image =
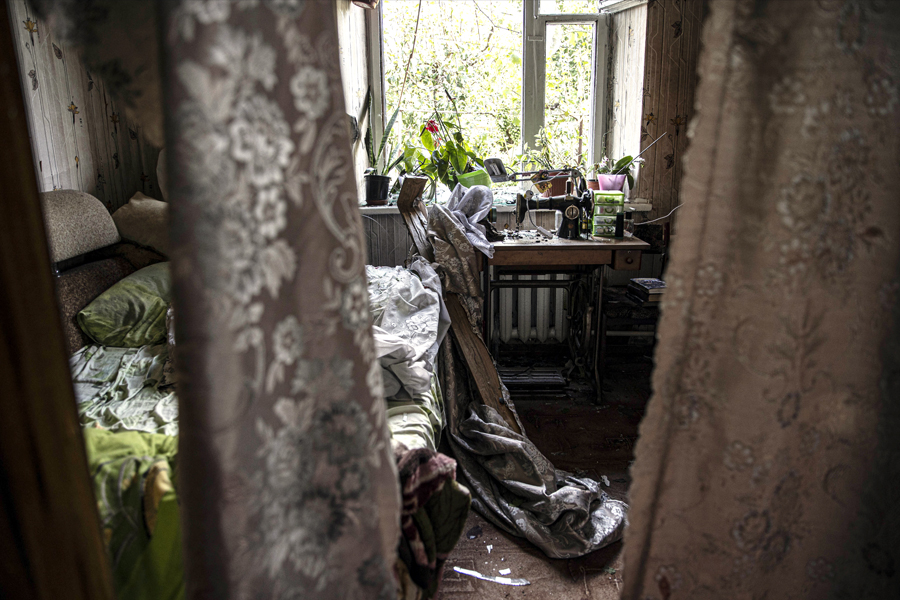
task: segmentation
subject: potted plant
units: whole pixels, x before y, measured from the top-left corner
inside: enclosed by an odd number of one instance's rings
[[[591,190],[600,190],[598,178],[598,163],[591,164],[585,164],[581,165],[581,168],[585,177],[587,188]]]
[[[399,106],[392,115],[387,124],[377,152],[375,152],[371,126],[367,131],[365,140],[367,154],[370,166],[365,172],[366,206],[382,206],[387,204],[391,180],[388,174],[403,159],[403,151],[402,147],[397,151],[389,152],[384,156],[385,148],[399,111]]]
[[[617,160],[611,159],[605,155],[600,162],[593,165],[592,169],[596,171],[600,190],[611,191],[621,191],[627,179],[630,189],[634,187],[634,177],[631,170],[637,168],[645,161],[641,158],[634,158],[629,155]]]
[[[435,181],[440,181],[452,189],[458,182],[468,188],[474,185],[491,186],[490,177],[483,168],[484,160],[465,139],[457,120],[457,124],[447,123],[442,119],[439,113],[435,112],[434,118],[427,121],[421,128],[419,138],[426,153],[420,152],[417,158],[423,158],[419,164],[420,171]]]
[[[526,170],[541,169],[548,171],[549,175],[563,174],[552,169],[568,168],[574,162],[568,152],[560,152],[554,149],[550,134],[546,129],[541,128],[535,138],[535,148],[525,147],[524,153],[517,158],[526,165]],[[544,197],[557,196],[565,194],[567,178],[550,179],[549,186],[541,190]]]

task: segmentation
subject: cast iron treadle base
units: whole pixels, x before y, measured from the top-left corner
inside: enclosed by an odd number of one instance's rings
[[[560,372],[560,368],[546,367],[500,367],[498,371],[501,379],[510,391],[536,392],[541,391],[559,391],[566,387],[567,382]]]

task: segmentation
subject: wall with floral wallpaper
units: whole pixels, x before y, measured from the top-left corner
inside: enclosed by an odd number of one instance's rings
[[[679,202],[679,191],[682,175],[682,158],[687,146],[687,128],[693,113],[704,4],[701,0],[649,0],[646,7],[646,40],[641,131],[641,148],[645,148],[665,132],[665,137],[643,155],[646,160],[638,182],[637,197],[649,199],[653,205],[652,218],[668,214]]]
[[[160,199],[156,174],[156,164],[159,151],[146,141],[139,123],[126,119],[120,102],[110,97],[103,81],[86,67],[78,51],[61,42],[42,19],[38,19],[28,0],[8,0],[26,108],[39,188],[42,192],[57,189],[76,189],[92,194],[101,200],[110,212],[125,204],[138,191]]]

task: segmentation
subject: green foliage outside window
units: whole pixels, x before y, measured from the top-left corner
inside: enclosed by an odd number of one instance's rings
[[[498,156],[510,167],[522,159],[522,0],[424,0],[422,4],[417,37],[398,117],[392,132],[392,147],[407,145],[409,159],[416,155],[413,147],[424,155],[431,154],[422,141],[423,127],[437,115],[446,123],[457,123],[469,149],[480,158]],[[552,38],[548,40],[545,120],[544,137],[551,142],[547,149],[554,166],[575,165],[586,160],[589,145],[593,34],[590,25],[559,25],[553,27]],[[390,114],[397,108],[413,41],[419,3],[414,0],[384,0],[383,32],[386,106]],[[596,11],[596,1],[584,0],[585,12]],[[533,149],[535,140],[526,141]]]

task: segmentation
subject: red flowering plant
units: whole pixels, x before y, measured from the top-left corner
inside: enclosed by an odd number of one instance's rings
[[[483,160],[464,138],[457,119],[456,124],[446,122],[436,110],[433,118],[426,121],[420,128],[419,141],[421,146],[404,144],[404,157],[401,163],[407,172],[424,174],[435,182],[439,181],[451,188],[455,187],[458,175],[475,171],[483,166]]]

